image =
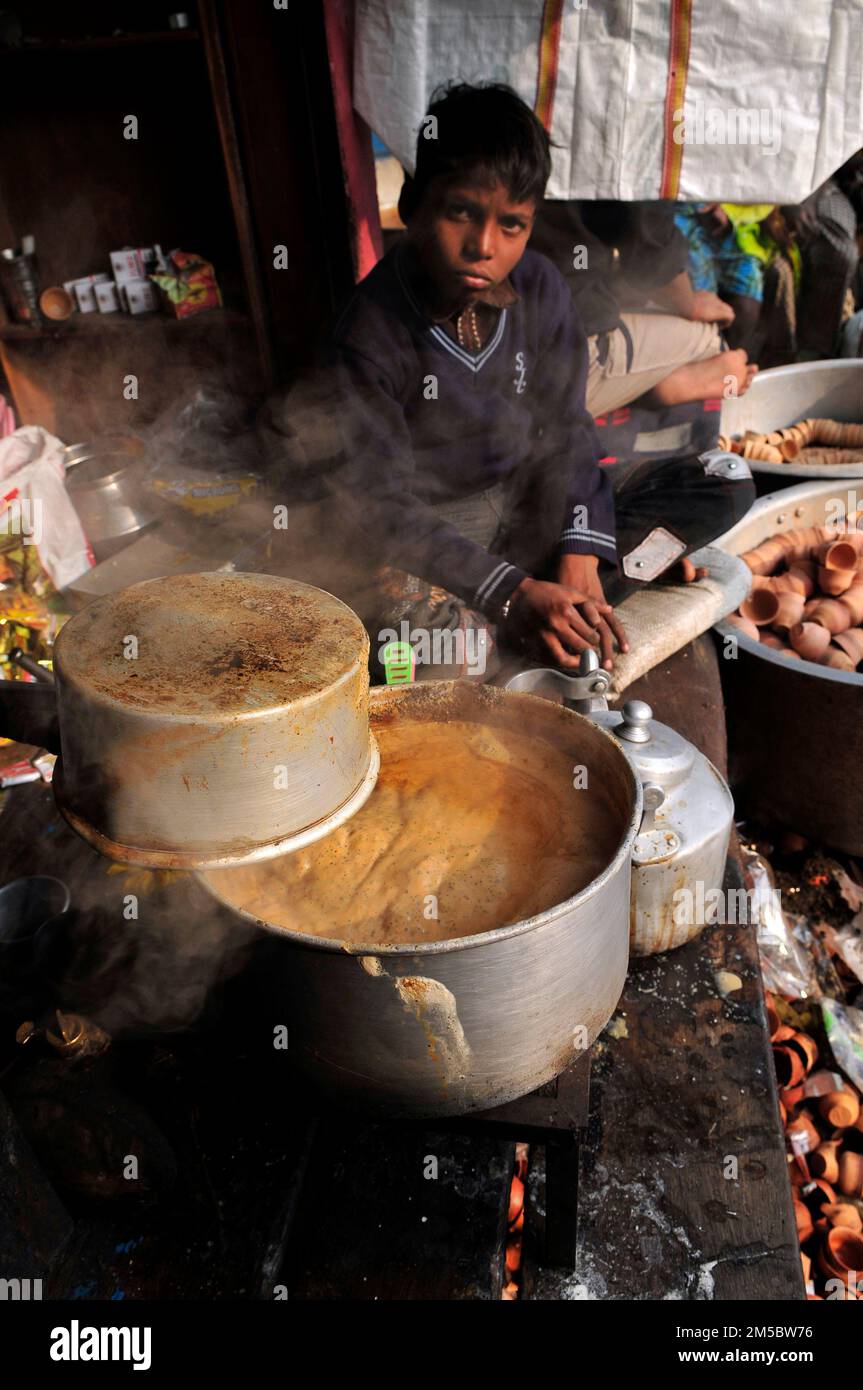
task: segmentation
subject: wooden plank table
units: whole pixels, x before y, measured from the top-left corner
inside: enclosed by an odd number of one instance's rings
[[[765,1299],[804,1298],[804,1291],[764,1008],[754,929],[746,924],[713,927],[679,950],[632,962],[621,1001],[611,1023],[593,1049],[590,1120],[579,1154],[579,1227],[576,1268],[569,1273],[544,1267],[537,1259],[544,1207],[544,1176],[540,1154],[529,1176],[524,1296],[528,1298]],[[673,726],[725,772],[725,730],[716,653],[711,637],[705,634],[627,689],[625,698],[646,699],[658,720]],[[741,862],[735,838],[730,861],[732,873]]]

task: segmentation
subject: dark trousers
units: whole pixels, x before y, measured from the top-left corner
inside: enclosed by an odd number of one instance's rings
[[[614,491],[619,568],[601,562],[600,575],[607,600],[616,605],[631,593],[644,586],[644,582],[626,576],[621,568],[625,556],[639,545],[656,527],[663,527],[686,545],[675,562],[722,535],[746,514],[755,499],[755,485],[751,478],[732,479],[705,473],[703,464],[696,458],[607,465]]]

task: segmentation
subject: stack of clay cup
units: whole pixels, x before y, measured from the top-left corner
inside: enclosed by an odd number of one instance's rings
[[[772,463],[787,463],[795,460],[803,449],[818,445],[841,449],[857,449],[863,447],[863,424],[848,424],[827,419],[807,418],[790,427],[767,433],[748,430],[740,441],[724,435],[719,436],[719,448],[736,453],[745,458]]]
[[[803,660],[847,672],[858,671],[863,659],[863,533],[854,526],[816,526],[786,532],[772,537],[742,556],[752,573],[752,592],[727,621],[755,640],[793,660]]]
[[[781,1023],[772,997],[767,994],[767,1008],[780,1100],[780,1111],[788,1144],[789,1169],[802,1263],[808,1298],[863,1298],[863,1116],[859,1091],[836,1072],[818,1068],[819,1048],[812,1036]]]

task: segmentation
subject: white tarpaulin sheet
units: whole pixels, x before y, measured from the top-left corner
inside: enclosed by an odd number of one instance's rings
[[[405,166],[412,171],[417,134],[433,88],[450,79],[507,81],[545,120],[555,148],[548,197],[629,200],[669,197],[747,202],[799,202],[863,144],[863,0],[632,0],[357,0],[354,99],[359,112]]]

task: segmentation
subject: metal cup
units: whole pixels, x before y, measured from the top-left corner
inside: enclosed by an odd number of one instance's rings
[[[57,878],[39,875],[15,880],[0,889],[0,980],[7,980],[11,974],[27,967],[31,961],[33,943],[37,932],[47,921],[67,911],[70,901],[70,892],[66,884]]]

